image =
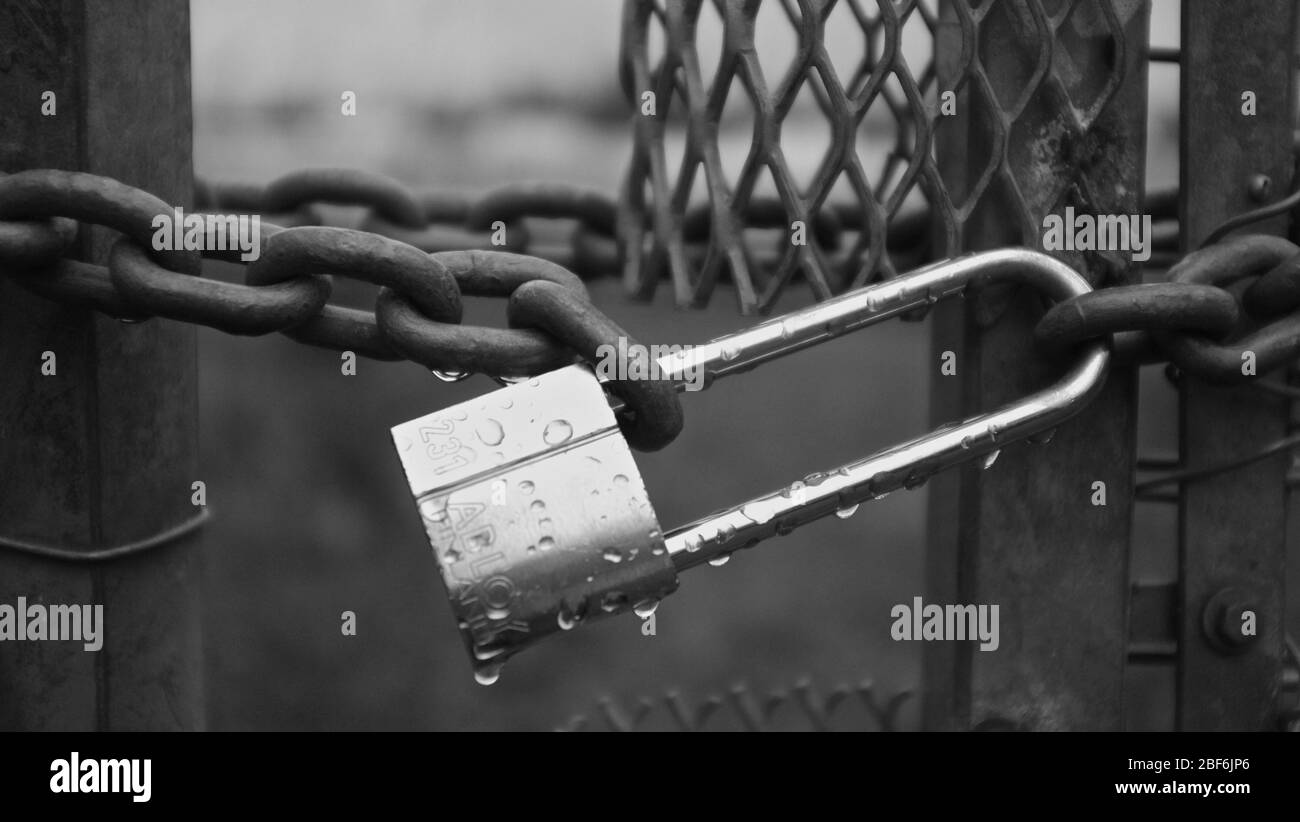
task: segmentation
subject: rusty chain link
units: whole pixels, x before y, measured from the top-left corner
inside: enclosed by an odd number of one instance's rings
[[[475,199],[439,191],[414,192],[398,181],[376,173],[350,169],[317,168],[291,172],[262,187],[246,184],[211,184],[199,181],[196,186],[196,207],[200,210],[264,215],[271,222],[285,226],[323,225],[324,219],[316,205],[323,203],[367,208],[358,229],[392,238],[427,252],[455,251],[475,249],[523,253],[552,260],[588,279],[617,273],[619,256],[616,238],[617,209],[613,199],[598,191],[567,184],[531,182],[503,186]],[[550,246],[532,237],[523,220],[533,218],[575,221],[567,237]]]
[[[1268,235],[1240,235],[1191,252],[1169,271],[1167,282],[1103,288],[1052,306],[1036,326],[1035,337],[1049,350],[1066,350],[1087,340],[1113,335],[1115,351],[1122,361],[1151,363],[1167,359],[1182,372],[1214,383],[1239,383],[1300,358],[1300,316],[1292,313],[1300,303],[1300,247],[1284,239]],[[1224,287],[1248,278],[1258,278],[1248,286],[1240,300]],[[1242,368],[1245,361],[1253,357],[1253,368]]]
[[[79,172],[31,170],[0,177],[0,263],[17,282],[41,296],[86,306],[130,322],[160,317],[209,326],[232,334],[257,335],[280,332],[305,343],[386,359],[409,358],[428,367],[460,371],[483,370],[498,377],[535,375],[581,356],[592,357],[597,346],[630,342],[628,335],[591,304],[581,279],[546,259],[500,251],[463,250],[429,253],[403,241],[368,232],[325,226],[260,224],[260,256],[248,263],[243,284],[202,277],[198,250],[156,250],[154,218],[174,213],[170,205],[149,194],[109,178]],[[374,217],[417,230],[428,212],[448,209],[447,203],[417,203],[398,183],[361,171],[291,173],[262,190],[239,188],[223,203],[296,214],[318,202],[365,203]],[[681,411],[675,391],[668,384],[622,385],[611,386],[625,404],[618,417],[631,443],[644,450],[661,449],[681,431]],[[505,223],[539,211],[549,216],[577,216],[598,231],[612,231],[612,212],[588,195],[549,199],[549,188],[534,188],[489,195],[466,218],[492,224],[495,207]],[[120,233],[104,267],[65,258],[77,237],[75,221],[108,227]],[[512,329],[473,328],[461,325],[462,294],[507,297]],[[378,315],[329,304],[333,274],[379,285]],[[240,255],[216,251],[207,256],[241,263]]]

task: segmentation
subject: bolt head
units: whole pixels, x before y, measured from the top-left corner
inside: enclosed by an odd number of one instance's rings
[[[1273,185],[1273,181],[1270,176],[1263,174],[1255,174],[1250,177],[1248,184],[1248,192],[1250,197],[1257,202],[1263,203],[1269,201],[1272,195]]]
[[[1229,587],[1218,590],[1208,598],[1202,612],[1202,625],[1207,641],[1220,652],[1227,653],[1242,652],[1257,640],[1257,634],[1244,634],[1242,630],[1247,614],[1253,614],[1257,629],[1259,617],[1259,607],[1255,597],[1241,588]]]
[[[1218,631],[1221,639],[1233,646],[1242,647],[1251,643],[1256,639],[1255,635],[1247,635],[1242,633],[1243,621],[1247,613],[1258,614],[1258,609],[1250,602],[1233,601],[1227,604],[1222,609],[1219,616]]]

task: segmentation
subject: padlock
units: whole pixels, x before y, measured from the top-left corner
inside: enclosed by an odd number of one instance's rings
[[[613,412],[619,406],[587,364],[561,368],[392,428],[394,440],[479,681],[490,685],[508,658],[543,637],[604,616],[634,610],[644,616],[677,587],[679,571],[711,561],[718,564],[737,550],[903,487],[916,487],[936,472],[1050,430],[1080,410],[1102,388],[1109,364],[1107,345],[1098,341],[1084,346],[1068,372],[1056,384],[992,412],[975,416],[830,471],[815,473],[783,489],[714,514],[664,535]],[[741,332],[660,358],[659,374],[683,387],[686,375],[704,373],[705,384],[893,316],[997,282],[1025,283],[1058,302],[1091,290],[1085,279],[1062,262],[1030,249],[1002,249],[947,260],[768,321]]]

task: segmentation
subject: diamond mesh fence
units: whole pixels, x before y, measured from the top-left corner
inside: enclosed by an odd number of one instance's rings
[[[1030,234],[1041,215],[1063,199],[1087,202],[1089,192],[1078,181],[1105,156],[1109,137],[1092,129],[1122,80],[1123,15],[1135,5],[1122,2],[950,2],[931,0],[629,0],[625,6],[620,72],[624,91],[637,111],[633,151],[621,197],[620,238],[626,252],[623,277],[633,294],[650,294],[667,269],[679,305],[704,306],[720,281],[731,279],[743,313],[769,311],[789,283],[801,278],[817,300],[894,275],[958,247],[966,225],[991,210],[1008,225],[1011,245]],[[1082,71],[1100,55],[1113,67],[1110,72]]]

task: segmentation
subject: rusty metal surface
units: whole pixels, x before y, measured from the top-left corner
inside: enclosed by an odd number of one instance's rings
[[[514,182],[473,197],[437,189],[413,191],[400,182],[369,171],[343,168],[308,168],[290,172],[265,184],[196,181],[196,208],[213,212],[264,215],[267,221],[288,227],[328,224],[320,204],[361,207],[361,219],[346,226],[386,236],[429,252],[475,250],[508,251],[542,257],[570,268],[586,279],[616,274],[621,266],[614,234],[617,206],[612,196],[588,188],[555,182]]]
[[[1280,455],[1182,486],[1179,502],[1181,601],[1180,655],[1177,670],[1177,726],[1188,731],[1272,728],[1281,678],[1286,459]],[[1253,0],[1247,3],[1200,0],[1183,4],[1181,102],[1181,219],[1185,248],[1195,248],[1218,223],[1257,206],[1248,189],[1252,174],[1271,176],[1275,191],[1289,191],[1292,171],[1291,138],[1295,115],[1291,93],[1295,5],[1283,0]],[[1180,390],[1181,460],[1187,466],[1214,464],[1259,450],[1286,434],[1285,401],[1256,392],[1227,391],[1188,377]],[[1203,611],[1217,592],[1229,586],[1246,589],[1256,607],[1259,635],[1255,643],[1235,654],[1222,654],[1203,630]],[[1253,225],[1251,231],[1286,234],[1285,217]],[[1242,90],[1257,92],[1257,116],[1242,116]]]
[[[1167,272],[1167,282],[1120,286],[1094,291],[1053,306],[1035,327],[1035,340],[1047,350],[1063,353],[1082,341],[1104,337],[1111,339],[1113,350],[1130,355],[1151,352],[1150,363],[1166,359],[1181,372],[1217,384],[1249,385],[1262,375],[1294,361],[1300,352],[1300,279],[1297,275],[1300,248],[1284,238],[1262,234],[1237,235],[1190,252]],[[1227,288],[1236,282],[1253,279],[1240,299]],[[1248,358],[1256,364],[1252,371],[1242,367]]]
[[[1126,646],[1127,579],[1133,460],[1135,373],[1119,367],[1094,405],[1060,429],[1044,452],[1005,455],[991,471],[966,470],[933,486],[927,597],[938,602],[998,603],[1003,610],[1003,644],[997,652],[981,653],[935,643],[925,649],[924,724],[934,728],[1110,729],[1119,727]],[[1040,243],[1042,218],[1067,206],[1100,214],[1136,214],[1140,208],[1145,152],[1147,3],[1134,0],[1093,3],[945,4],[937,36],[939,87],[959,89],[957,114],[937,142],[954,215],[942,238],[949,249]],[[1051,369],[1026,344],[1043,309],[1022,293],[991,293],[965,314],[935,313],[934,351],[957,351],[958,376],[932,378],[932,416],[989,407],[1048,377]],[[1073,252],[1059,255],[1099,287],[1136,282],[1136,272],[1125,258]],[[1106,482],[1107,505],[1091,504],[1092,482]]]
[[[193,518],[189,486],[197,478],[195,330],[179,324],[125,325],[86,310],[47,301],[0,276],[0,535],[83,551],[145,539]],[[45,165],[88,170],[152,190],[177,203],[190,200],[189,14],[186,4],[133,0],[112,4],[8,0],[0,4],[0,50],[9,55],[0,74],[0,168],[8,172]],[[198,588],[192,537],[187,536],[162,547],[111,562],[68,563],[0,550],[0,600],[11,603],[19,594],[53,603],[103,604],[106,639],[100,653],[85,652],[77,642],[6,642],[0,652],[0,725],[4,729],[189,729],[203,726]],[[106,260],[112,232],[84,231],[76,252],[82,260]],[[42,117],[39,104],[42,90],[56,91],[57,116]],[[58,377],[40,375],[41,352],[57,352]]]

